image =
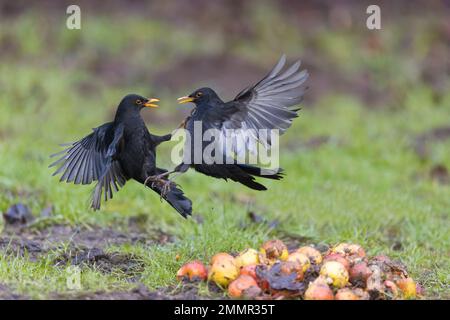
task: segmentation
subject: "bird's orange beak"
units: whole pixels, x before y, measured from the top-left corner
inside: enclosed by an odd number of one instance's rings
[[[150,107],[154,108],[159,106],[154,102],[159,102],[160,100],[156,98],[150,98],[152,99],[148,99],[148,101],[144,103],[144,106],[146,107]]]
[[[191,102],[195,101],[194,100],[194,98],[189,96],[184,96],[177,99],[177,100],[179,104],[183,104]]]

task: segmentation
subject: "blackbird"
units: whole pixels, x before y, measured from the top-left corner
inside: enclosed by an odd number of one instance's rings
[[[304,84],[308,77],[307,70],[299,71],[300,60],[282,72],[286,62],[286,56],[283,55],[273,69],[262,79],[254,85],[240,92],[232,101],[224,102],[219,97],[211,88],[201,88],[189,95],[178,99],[180,104],[193,102],[196,106],[181,125],[190,135],[192,139],[187,139],[183,151],[184,156],[190,151],[189,160],[183,157],[183,161],[172,171],[161,174],[157,178],[163,178],[174,172],[184,173],[192,166],[196,171],[215,178],[231,179],[255,190],[266,190],[265,186],[255,180],[255,176],[278,180],[282,178],[282,169],[268,171],[256,166],[236,162],[236,155],[241,155],[253,150],[256,144],[260,143],[268,149],[271,145],[271,135],[262,129],[269,130],[276,129],[281,135],[290,127],[292,120],[298,116],[296,106],[302,101],[305,89]],[[221,159],[220,163],[205,159],[204,150],[210,142],[203,141],[199,147],[193,142],[196,122],[200,124],[203,133],[209,129],[214,129],[220,133],[215,142],[217,147],[211,153],[211,157]],[[231,148],[224,148],[224,141],[230,138],[230,129],[235,129],[231,135]],[[201,161],[195,161],[195,153],[199,154],[199,150],[201,155]],[[218,158],[216,152],[222,153]]]
[[[149,176],[155,176],[167,172],[167,170],[156,167],[156,148],[160,143],[171,139],[171,135],[157,136],[149,132],[140,114],[141,110],[145,107],[157,107],[156,103],[159,99],[148,99],[136,94],[129,94],[123,98],[118,107],[115,116],[114,121],[106,123],[94,129],[92,133],[76,142],[62,145],[67,149],[51,156],[58,156],[62,157],[50,165],[58,167],[53,175],[62,174],[60,181],[72,182],[76,184],[89,184],[94,181],[98,181],[92,193],[92,202],[91,207],[95,210],[100,209],[102,194],[105,201],[113,198],[113,192],[117,192],[128,180],[133,179],[141,183],[145,182]],[[192,203],[190,199],[186,198],[181,190],[175,186],[168,190],[164,191],[165,181],[161,179],[152,180],[150,188],[156,192],[184,217],[192,214]]]

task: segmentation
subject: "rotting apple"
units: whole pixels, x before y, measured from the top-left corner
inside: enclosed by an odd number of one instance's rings
[[[274,263],[279,260],[284,261],[286,260],[289,254],[288,250],[285,244],[280,240],[276,239],[274,240],[270,240],[264,243],[260,249],[260,253],[259,258],[262,263],[270,265]]]
[[[362,258],[366,257],[366,254],[363,248],[359,245],[358,244],[340,243],[331,249],[331,252],[336,253],[338,253],[347,256],[352,255],[356,255]]]
[[[416,298],[417,296],[416,284],[414,280],[411,278],[405,278],[398,280],[396,283],[402,292],[405,299],[409,299]]]
[[[349,288],[343,288],[338,290],[335,296],[335,300],[360,300],[359,296]]]
[[[208,272],[206,268],[203,264],[203,263],[197,260],[195,261],[189,262],[183,265],[178,271],[176,275],[177,279],[180,280],[190,280],[188,281],[206,280],[207,278]]]
[[[366,284],[367,280],[372,273],[367,264],[367,263],[363,262],[359,262],[357,263],[351,267],[350,272],[349,270],[350,282],[353,284],[357,284],[355,283],[359,282]]]
[[[373,263],[374,262],[387,263],[391,262],[391,260],[388,256],[384,255],[378,255],[376,256],[371,259]]]
[[[334,300],[334,297],[333,292],[327,284],[324,278],[319,277],[314,281],[310,282],[309,286],[305,292],[304,297],[305,300]]]
[[[353,288],[352,290],[359,298],[359,300],[370,300],[370,296],[369,293],[361,288]]]
[[[256,280],[258,280],[256,273],[256,270],[257,264],[251,264],[253,265],[248,265],[240,269],[240,275],[248,275],[252,277]]]
[[[280,270],[282,274],[287,275],[294,273],[296,274],[296,278],[294,278],[298,281],[302,281],[304,277],[304,275],[303,266],[296,260],[292,261],[285,261],[281,262],[281,266]]]
[[[303,273],[307,271],[309,268],[311,264],[309,258],[304,254],[298,252],[294,252],[290,254],[289,255],[286,261],[296,262],[302,266],[302,269]]]
[[[337,245],[330,250],[331,253],[337,253],[342,255],[349,261],[350,265],[366,260],[366,254],[364,250],[360,245],[355,244],[343,243],[342,243]]]
[[[228,287],[228,293],[230,297],[235,298],[241,298],[245,296],[245,292],[247,291],[252,293],[252,295],[255,295],[257,291],[261,292],[261,289],[259,288],[257,283],[253,277],[246,275],[240,275],[240,276],[231,282]],[[253,290],[257,288],[258,290]]]
[[[325,256],[323,261],[325,262],[330,261],[336,261],[341,263],[342,264],[343,264],[347,271],[350,271],[350,263],[344,256],[344,255],[337,253],[331,253]]]
[[[374,295],[379,296],[383,296],[384,294],[384,287],[382,281],[383,273],[381,269],[378,265],[370,265],[371,274],[368,278],[366,282],[366,289]]]
[[[208,276],[208,280],[215,282],[218,285],[222,287],[228,287],[229,283],[238,277],[239,273],[239,268],[236,267],[233,257],[222,255],[224,256],[217,257],[214,261],[214,263],[210,266]]]
[[[235,259],[235,263],[238,268],[241,268],[246,266],[249,265],[259,264],[259,255],[257,250],[250,248],[248,248],[240,253]]]
[[[219,260],[227,259],[234,260],[234,257],[228,253],[224,252],[220,252],[220,253],[215,254],[211,259],[210,263],[211,265],[217,262],[215,261],[221,259]]]
[[[310,262],[317,265],[321,263],[323,259],[321,253],[316,249],[310,246],[305,246],[296,250],[296,252],[301,253],[305,255],[309,258]]]
[[[336,261],[328,261],[323,264],[320,270],[320,275],[324,277],[328,283],[335,287],[340,288],[344,287],[348,283],[349,279],[349,275],[344,265]]]
[[[388,280],[385,280],[384,283],[383,282],[385,288],[384,293],[386,296],[392,299],[394,299],[398,298],[399,294],[398,286],[392,281]]]

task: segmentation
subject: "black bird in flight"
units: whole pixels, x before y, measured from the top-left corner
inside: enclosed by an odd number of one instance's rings
[[[149,132],[140,114],[141,110],[145,107],[157,107],[157,99],[148,99],[136,94],[129,94],[123,98],[117,109],[114,121],[106,123],[94,129],[92,133],[76,142],[64,145],[66,149],[52,156],[60,156],[60,158],[49,166],[58,168],[53,175],[62,174],[60,181],[72,182],[76,184],[89,184],[93,181],[97,181],[92,197],[92,208],[96,210],[100,209],[102,194],[105,201],[113,197],[113,192],[117,192],[131,178],[143,184],[150,177],[167,172],[167,170],[156,167],[156,148],[160,143],[171,139],[171,135],[157,136]],[[185,197],[182,191],[175,186],[165,191],[164,179],[158,181],[149,179],[153,182],[150,187],[156,192],[184,217],[192,214],[192,201]]]
[[[184,173],[192,166],[196,171],[215,178],[231,179],[255,190],[266,190],[265,186],[256,181],[254,177],[260,177],[278,180],[282,178],[282,169],[275,170],[270,173],[264,172],[259,167],[247,164],[241,164],[233,160],[238,155],[252,150],[258,142],[270,149],[271,144],[271,134],[262,134],[260,129],[277,129],[279,134],[283,134],[290,126],[299,109],[295,107],[302,101],[305,89],[304,84],[308,77],[307,70],[299,71],[300,60],[282,72],[286,62],[286,58],[284,54],[273,69],[262,79],[254,85],[242,91],[231,101],[225,103],[211,88],[201,88],[189,95],[178,99],[179,103],[193,102],[196,106],[180,127],[186,128],[192,139],[187,139],[183,151],[184,156],[190,150],[190,160],[184,159],[173,171],[160,174],[158,178],[166,177],[170,174],[175,172]],[[193,143],[195,122],[200,122],[203,134],[207,129],[216,129],[221,133],[215,142],[218,150],[222,150],[222,164],[201,158],[200,164],[194,158],[194,153],[200,151],[203,158],[203,152],[208,144],[203,142],[199,147]],[[242,133],[246,137],[237,137],[239,131],[231,137],[233,141],[231,149],[223,150],[223,143],[226,139],[228,129],[242,129]],[[244,145],[236,141],[245,141]],[[210,155],[215,156],[214,152]]]

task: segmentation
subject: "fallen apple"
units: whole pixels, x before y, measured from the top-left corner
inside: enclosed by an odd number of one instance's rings
[[[384,288],[382,280],[383,274],[382,270],[381,269],[378,265],[370,265],[371,274],[368,278],[366,282],[366,287],[367,291],[371,292],[371,295],[378,297],[383,296],[384,294]]]
[[[334,300],[334,297],[333,292],[327,284],[324,279],[318,278],[314,281],[310,283],[306,291],[305,290],[304,299],[307,300]]]
[[[343,288],[338,290],[335,296],[335,300],[360,300],[359,296],[349,288]]]
[[[261,292],[261,289],[259,288],[257,283],[253,277],[246,275],[240,275],[240,276],[231,282],[228,287],[228,293],[230,297],[235,298],[241,298],[245,296],[245,292],[247,291],[251,292],[252,297],[257,291]],[[259,289],[260,290],[255,290],[255,289]]]
[[[262,298],[263,295],[262,290],[259,286],[252,286],[247,289],[243,290],[243,292],[242,297],[246,299],[255,299]]]
[[[246,275],[251,277],[256,280],[258,280],[258,276],[256,274],[256,264],[250,264],[246,266],[241,268],[241,270],[240,274],[242,275]]]
[[[347,271],[350,271],[350,263],[344,256],[344,255],[337,253],[331,253],[325,256],[323,261],[325,262],[330,261],[336,261],[340,263],[345,267]]]
[[[286,261],[295,262],[301,265],[303,273],[307,271],[309,268],[311,264],[309,258],[304,254],[298,252],[294,252],[290,254],[289,255]]]
[[[345,243],[341,243],[332,248],[330,252],[342,254],[343,256],[356,255],[362,258],[367,256],[364,250],[360,245],[354,244]]]
[[[193,261],[185,264],[179,269],[176,275],[177,279],[180,280],[187,280],[192,281],[205,280],[207,279],[207,275],[208,273],[206,267],[199,261]]]
[[[367,264],[367,263],[363,262],[359,262],[352,266],[349,273],[350,281],[353,284],[361,283],[366,284],[367,280],[372,273]]]
[[[293,271],[289,270],[282,270],[282,267],[285,262],[277,262],[271,266],[263,265],[258,265],[256,269],[256,273],[258,278],[258,283],[261,288],[265,291],[276,292],[285,291],[283,290],[294,291],[303,291],[305,288],[305,284],[301,282],[297,281],[297,273]]]
[[[356,294],[359,298],[359,300],[370,300],[370,296],[368,292],[360,288],[353,288],[352,290],[354,294]]]
[[[236,267],[233,257],[223,255],[216,258],[211,266],[209,270],[208,276],[208,280],[215,282],[218,286],[227,287],[229,283],[238,277],[239,273],[239,268]]]
[[[343,255],[349,262],[351,266],[352,265],[359,262],[364,261],[366,258],[366,254],[364,250],[360,245],[354,244],[345,243],[341,243],[331,249],[331,253],[335,253]]]
[[[260,249],[260,259],[262,263],[271,265],[272,264],[279,260],[284,261],[286,260],[289,254],[288,250],[285,244],[281,240],[275,239],[277,240],[270,240],[264,243]]]
[[[385,295],[392,299],[396,299],[399,295],[399,291],[397,285],[393,282],[389,280],[385,280],[384,283],[385,288],[387,288],[384,291]]]
[[[259,255],[257,250],[250,248],[249,248],[240,253],[235,259],[235,263],[238,268],[240,268],[244,267],[248,265],[252,265],[259,264]]]
[[[385,255],[378,255],[372,258],[373,263],[374,262],[387,263],[391,262],[391,259]]]
[[[222,252],[215,254],[211,259],[210,263],[211,265],[215,263],[218,259],[219,260],[223,261],[225,259],[229,259],[234,261],[235,258],[231,255],[227,253],[223,252]]]
[[[412,278],[405,278],[398,280],[396,283],[402,292],[405,299],[409,299],[416,298],[417,296],[416,284]]]
[[[294,278],[298,281],[302,281],[304,277],[303,265],[301,264],[296,260],[294,261],[282,261],[280,270],[282,274],[287,275],[294,273],[296,274],[296,278]]]
[[[320,270],[320,275],[326,279],[327,283],[333,285],[334,287],[341,288],[347,284],[349,280],[349,276],[348,272],[344,266],[344,265],[336,261],[328,261],[323,264]]]
[[[321,253],[316,249],[312,247],[308,246],[304,246],[296,250],[296,252],[306,255],[309,258],[310,262],[317,265],[321,263],[323,259]]]

